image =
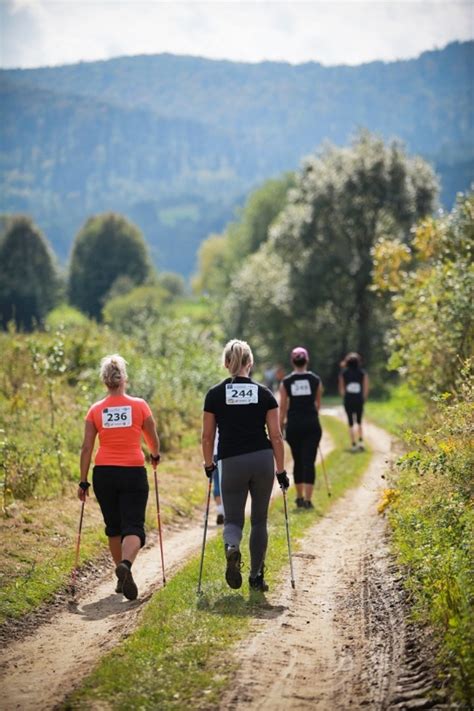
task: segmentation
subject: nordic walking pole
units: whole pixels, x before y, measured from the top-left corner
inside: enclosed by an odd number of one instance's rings
[[[290,539],[289,526],[288,513],[286,493],[286,490],[283,486],[282,489],[284,505],[284,509],[287,541],[288,547],[289,561],[290,565],[291,585],[294,590],[295,588],[295,584],[293,568],[292,556]]]
[[[321,447],[319,444],[319,449],[324,478],[327,490],[328,497],[331,497],[332,494],[329,485],[324,459]]]
[[[162,534],[161,519],[160,512],[159,493],[158,489],[157,466],[157,462],[152,459],[152,463],[154,475],[155,494],[156,498],[157,517],[159,540],[161,557],[163,586],[166,586],[165,568],[164,561]]]
[[[87,493],[88,491],[84,490],[84,499],[82,500],[78,532],[77,536],[75,554],[75,561],[74,566],[71,577],[71,582],[70,589],[73,601],[75,601],[76,591],[76,579],[79,560],[80,548],[81,537],[83,520],[84,515],[85,501]]]
[[[203,567],[205,549],[205,545],[207,533],[209,512],[211,492],[212,482],[213,476],[211,475],[208,479],[208,484],[206,506],[204,524],[204,528],[202,548],[201,554],[197,594],[200,595],[202,594],[201,586]]]

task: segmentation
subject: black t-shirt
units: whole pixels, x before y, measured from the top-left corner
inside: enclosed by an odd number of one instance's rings
[[[359,367],[347,367],[342,372],[342,376],[345,388],[344,397],[345,401],[358,402],[363,402],[363,382],[365,371]]]
[[[321,382],[319,376],[310,371],[300,373],[294,372],[288,375],[282,380],[289,399],[289,405],[287,415],[287,420],[289,425],[298,423],[307,424],[314,422],[318,415],[315,402],[316,394]]]
[[[272,392],[266,387],[246,377],[238,376],[234,378],[228,378],[211,388],[206,395],[204,406],[204,411],[213,413],[216,419],[219,437],[217,455],[219,460],[272,447],[267,435],[265,424],[268,410],[277,408],[278,404]]]

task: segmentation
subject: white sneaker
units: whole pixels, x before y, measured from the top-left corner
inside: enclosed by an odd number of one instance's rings
[[[358,447],[358,448],[360,451],[364,451],[365,447],[364,448],[364,444],[362,440],[359,440]]]
[[[351,452],[355,453],[356,452],[358,451],[358,448],[356,444],[354,442],[351,447]]]

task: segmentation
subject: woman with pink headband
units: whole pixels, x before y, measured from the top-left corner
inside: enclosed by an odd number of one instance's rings
[[[318,414],[321,403],[322,384],[319,376],[308,370],[309,357],[308,352],[304,347],[299,346],[294,348],[291,353],[291,360],[293,367],[293,371],[283,379],[280,389],[280,422],[282,431],[286,420],[286,439],[291,449],[294,463],[293,473],[296,490],[296,504],[298,508],[310,509],[314,508],[311,500],[316,476],[315,460],[322,433]]]

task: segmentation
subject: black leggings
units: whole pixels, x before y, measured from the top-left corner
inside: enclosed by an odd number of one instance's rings
[[[145,467],[97,466],[93,467],[93,489],[101,509],[105,524],[105,532],[108,537],[121,536],[122,540],[126,535],[137,535],[140,539],[142,547],[145,542],[145,512],[149,489],[146,471]]]
[[[286,429],[286,439],[291,449],[293,459],[294,463],[293,474],[295,484],[314,484],[316,476],[315,462],[318,448],[322,434],[321,428],[318,423],[318,429],[313,428],[309,431],[291,427]]]
[[[351,428],[354,424],[354,416],[355,416],[357,424],[361,424],[362,420],[363,408],[363,401],[361,400],[353,401],[349,400],[345,400],[344,406],[348,420],[348,423]]]

